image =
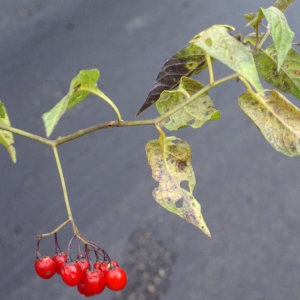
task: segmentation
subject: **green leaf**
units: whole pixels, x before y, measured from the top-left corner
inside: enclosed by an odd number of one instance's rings
[[[300,154],[300,110],[281,94],[275,90],[270,91],[270,95],[264,98],[258,96],[258,98],[247,92],[241,95],[238,100],[240,107],[255,124],[260,130],[263,135],[274,149],[290,157],[295,156]]]
[[[229,33],[227,29],[232,30],[235,28],[229,26],[221,25],[215,25],[195,36],[191,43],[196,45],[206,52],[212,57],[220,61],[226,65],[233,70],[239,73],[248,81],[249,81],[260,95],[265,95],[259,79],[253,57],[251,53],[251,49],[249,45],[246,45],[236,38]]]
[[[1,129],[0,130],[0,143],[4,145],[9,153],[10,156],[13,162],[16,163],[16,151],[13,145],[12,144],[14,143],[13,134],[9,131]],[[7,112],[6,114],[6,110],[2,102],[0,102],[0,113],[1,115],[0,120],[0,124],[7,125],[5,126],[10,126],[10,122]]]
[[[295,1],[293,0],[278,0],[272,5],[281,11],[284,12],[287,8],[289,6]]]
[[[255,27],[259,24],[260,20],[265,17],[270,26],[270,30],[271,34],[277,53],[277,71],[279,71],[289,50],[290,50],[294,36],[294,32],[290,29],[285,16],[278,8],[272,6],[266,9],[260,7],[257,17],[252,20],[247,26],[252,25]]]
[[[72,80],[70,86],[69,93],[49,111],[42,116],[46,130],[47,137],[49,137],[59,120],[65,112],[67,110],[73,107],[86,98],[88,94],[95,92],[99,92],[97,85],[97,81],[100,75],[99,70],[95,69],[90,70],[84,70],[80,71],[78,75]]]
[[[300,55],[295,49],[291,48],[287,54],[285,61],[279,72],[277,72],[277,58],[276,51],[274,45],[270,45],[265,51],[261,52],[257,52],[254,56],[257,65],[257,69],[261,77],[273,86],[277,88],[286,93],[292,94],[300,100]]]
[[[198,128],[202,126],[206,121],[212,120],[216,120],[220,118],[220,112],[214,108],[214,104],[210,97],[209,97],[208,93],[204,93],[187,105],[170,116],[170,120],[163,125],[169,130],[177,130],[184,127],[189,126],[193,128]],[[197,81],[190,78],[185,77],[181,77],[180,83],[178,89],[174,91],[164,91],[161,95],[159,99],[156,103],[157,110],[161,115],[168,111],[175,106],[186,100],[204,87],[205,86]]]
[[[199,73],[207,67],[207,64],[202,50],[192,45],[187,45],[171,57],[164,65],[160,71],[143,105],[136,115],[138,115],[143,111],[156,102],[159,98],[161,93],[165,90],[171,90],[178,86],[181,77],[183,76],[190,77],[191,75]]]
[[[277,71],[279,71],[289,50],[290,50],[294,36],[294,32],[290,29],[285,16],[278,8],[272,6],[266,9],[260,8],[263,13],[269,24],[272,37],[277,53]]]
[[[192,168],[191,161],[192,152],[189,145],[184,141],[175,137],[167,137],[164,143],[162,139],[149,141],[146,147],[146,152],[148,163],[152,170],[152,177],[159,182],[159,186],[153,190],[153,195],[158,203],[171,212],[176,214],[187,221],[201,229],[206,235],[210,236],[210,233],[201,213],[201,206],[194,197],[192,193],[196,182],[195,176]],[[188,184],[189,190],[184,189],[181,184],[187,182]]]
[[[0,100],[0,118],[4,118],[5,116],[5,109],[3,104]]]
[[[257,18],[258,14],[257,12],[251,12],[253,13],[248,13],[244,15],[244,18],[249,22],[250,22]]]

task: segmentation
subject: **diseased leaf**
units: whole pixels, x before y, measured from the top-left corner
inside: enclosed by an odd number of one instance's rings
[[[210,97],[209,97],[208,93],[204,93],[187,105],[170,116],[168,122],[164,123],[164,127],[165,127],[169,130],[177,130],[184,127],[189,126],[193,128],[198,128],[202,126],[206,121],[212,120],[216,120],[220,118],[220,112],[214,108],[214,104]],[[177,90],[171,91],[164,91],[161,95],[159,99],[156,103],[157,110],[161,115],[168,111],[175,106],[186,100],[204,87],[201,83],[197,81],[190,78],[185,77],[181,77],[179,86]]]
[[[13,162],[16,163],[16,151],[13,145],[12,145],[14,142],[13,134],[9,131],[1,129],[0,130],[0,143],[5,146]],[[10,126],[10,122],[7,112],[6,114],[6,110],[2,102],[0,102],[0,113],[1,115],[0,120],[0,124],[7,125],[5,126]]]
[[[277,72],[277,58],[276,51],[274,45],[267,48],[264,52],[257,52],[254,56],[257,65],[257,69],[261,77],[273,86],[277,88],[286,93],[292,94],[300,100],[300,55],[295,49],[291,48],[287,54],[285,61],[279,72]]]
[[[78,75],[72,80],[70,86],[69,93],[49,111],[42,116],[46,130],[46,136],[49,137],[53,130],[56,125],[61,117],[65,112],[67,110],[74,106],[86,98],[88,94],[99,91],[97,87],[97,81],[100,75],[99,70],[95,69],[90,70],[84,70],[80,71]]]
[[[160,71],[148,95],[146,100],[141,108],[136,115],[136,116],[153,104],[159,99],[161,93],[165,90],[171,90],[178,86],[181,77],[183,76],[190,77],[191,75],[199,73],[207,67],[207,64],[202,50],[192,45],[187,45],[171,57],[164,65]]]
[[[238,100],[240,107],[255,124],[260,130],[263,135],[274,149],[290,157],[295,156],[300,154],[300,110],[281,94],[275,90],[270,91],[270,95],[264,98],[260,97],[260,101],[247,92],[241,95]]]
[[[201,213],[201,206],[194,197],[192,193],[196,182],[195,176],[192,168],[191,161],[192,152],[189,145],[184,141],[175,137],[167,137],[164,143],[162,139],[149,141],[146,147],[146,152],[148,163],[152,170],[152,177],[159,182],[159,186],[153,190],[153,195],[157,202],[169,211],[174,213],[194,225],[200,228],[206,235],[210,236],[210,233]],[[181,185],[186,182],[188,183],[189,190],[184,189]]]
[[[236,38],[229,33],[228,30],[234,30],[234,28],[229,26],[223,25],[215,25],[195,36],[191,43],[199,47],[206,52],[212,57],[220,61],[226,65],[233,70],[239,73],[248,81],[249,81],[259,94],[263,96],[264,92],[259,79],[253,57],[251,53],[250,46],[244,44]]]
[[[281,11],[284,12],[287,8],[289,6],[295,1],[293,0],[278,0],[272,5]]]

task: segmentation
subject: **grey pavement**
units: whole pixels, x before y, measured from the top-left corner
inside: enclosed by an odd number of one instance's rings
[[[200,230],[159,206],[151,194],[157,184],[151,177],[151,171],[147,164],[144,147],[148,141],[159,136],[153,127],[119,128],[95,132],[82,138],[60,146],[59,150],[75,220],[83,235],[98,243],[125,268],[129,276],[128,287],[121,293],[106,291],[94,299],[107,299],[150,300],[154,299],[225,300],[300,300],[300,242],[299,159],[286,157],[271,148],[257,129],[238,107],[237,98],[245,90],[241,82],[231,82],[212,90],[211,95],[217,109],[221,109],[221,120],[210,122],[199,130],[185,129],[170,134],[186,139],[193,149],[193,165],[197,178],[194,194],[201,204],[203,214],[212,234],[211,238],[206,237]],[[99,68],[101,75],[98,86],[117,104],[124,120],[132,120],[144,101],[161,66],[174,53],[187,44],[194,35],[216,23],[232,25],[244,35],[250,32],[242,15],[272,5],[273,1],[205,0],[127,0],[121,1],[71,0],[33,0],[19,1],[1,0],[0,5],[0,98],[5,104],[13,126],[43,136],[45,135],[41,115],[52,107],[67,93],[71,79],[82,69]],[[37,142],[15,135],[15,144],[17,151],[17,164],[12,164],[4,147],[0,147],[0,300],[82,299],[75,289],[66,287],[57,275],[48,281],[38,278],[34,271],[36,235],[51,231],[66,219],[66,214],[60,184],[51,149]],[[51,137],[63,136],[94,124],[115,119],[114,113],[104,102],[94,96],[65,114]],[[285,13],[299,43],[299,1]],[[65,250],[72,233],[70,227],[66,227],[58,234],[61,247]],[[44,238],[41,243],[43,255],[54,255],[53,238]],[[215,73],[217,78],[230,74],[231,70],[215,62]],[[137,119],[152,118],[158,114],[152,106]],[[207,72],[196,77],[207,84]],[[288,96],[294,103],[299,104],[299,100]]]

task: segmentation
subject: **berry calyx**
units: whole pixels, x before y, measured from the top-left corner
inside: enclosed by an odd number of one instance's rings
[[[109,267],[104,273],[106,286],[110,289],[114,291],[119,291],[123,289],[126,286],[127,282],[127,276],[125,272],[122,268],[118,267],[113,267],[112,265],[110,269]]]
[[[80,294],[86,297],[94,296],[94,294],[88,290],[85,286],[83,282],[81,282],[77,285],[77,289]]]
[[[105,272],[107,270],[110,268],[115,267],[119,267],[119,265],[117,261],[113,260],[109,261],[105,261],[97,262],[94,263],[94,267],[99,269]]]
[[[45,279],[49,279],[54,276],[54,275],[56,272],[56,267],[55,263],[52,259],[52,258],[48,256],[46,256],[40,257],[42,256],[36,258],[35,265],[34,265],[36,273],[42,278]]]
[[[93,268],[93,265],[90,269],[86,270],[86,271],[83,277],[83,282],[86,289],[95,294],[100,294],[105,289],[105,285],[104,272],[98,269]]]
[[[81,281],[83,276],[83,272],[80,266],[72,261],[67,260],[65,264],[61,267],[61,276],[65,284],[69,286],[74,286],[78,285]]]

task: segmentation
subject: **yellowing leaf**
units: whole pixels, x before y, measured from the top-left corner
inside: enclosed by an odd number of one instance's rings
[[[286,93],[292,94],[300,100],[300,55],[295,49],[291,48],[287,54],[284,63],[279,72],[277,72],[277,58],[276,51],[274,45],[268,47],[265,51],[261,52],[257,52],[254,57],[257,65],[257,69],[260,76],[269,83],[273,86],[277,88]]]
[[[86,98],[88,94],[99,91],[97,87],[97,81],[100,75],[99,71],[96,69],[91,70],[82,70],[71,82],[69,92],[64,98],[60,101],[49,111],[42,116],[46,130],[47,137],[49,137],[53,130],[56,125],[61,117],[65,112],[67,110],[74,106]]]
[[[192,193],[196,182],[191,163],[191,159],[192,153],[189,145],[184,141],[175,137],[167,137],[165,141],[161,138],[158,140],[151,140],[146,146],[146,152],[148,163],[152,170],[152,177],[159,182],[159,186],[153,190],[153,195],[158,203],[168,210],[178,215],[182,218],[201,229],[206,235],[210,236],[210,233],[201,213],[201,206],[194,197]],[[181,185],[186,181],[188,184],[189,190],[184,189]]]
[[[6,130],[0,129],[0,143],[4,145],[9,153],[10,156],[13,162],[16,163],[16,151],[13,145],[12,144],[14,143],[13,134],[10,132]],[[6,110],[2,102],[0,102],[0,124],[7,125],[5,126],[10,126],[10,122],[7,112],[6,114]]]
[[[234,30],[234,28],[229,26],[221,25],[215,25],[195,36],[191,43],[199,47],[207,53],[212,57],[220,61],[226,65],[233,70],[241,74],[256,90],[259,94],[263,96],[264,92],[260,82],[252,54],[250,46],[244,44],[238,39],[230,34],[228,30]]]
[[[295,1],[293,0],[278,0],[272,5],[277,8],[281,11],[284,12],[288,7],[289,6]]]
[[[300,154],[300,110],[281,94],[275,90],[270,91],[270,95],[264,98],[260,97],[259,100],[248,92],[241,95],[238,100],[240,107],[246,114],[256,125],[266,139],[274,149],[288,156],[295,156]]]
[[[164,123],[164,127],[170,130],[177,130],[186,126],[190,126],[193,128],[198,128],[202,126],[206,121],[212,120],[216,120],[220,118],[220,112],[214,108],[214,104],[210,97],[209,97],[208,93],[204,93],[187,105],[170,116],[168,122]],[[177,90],[171,91],[164,91],[157,102],[156,105],[158,111],[161,115],[168,111],[188,98],[193,95],[204,87],[201,83],[195,80],[186,77],[182,77],[179,86]]]

